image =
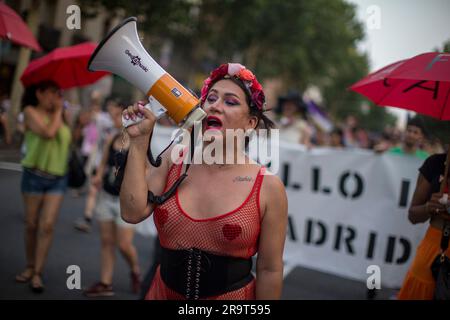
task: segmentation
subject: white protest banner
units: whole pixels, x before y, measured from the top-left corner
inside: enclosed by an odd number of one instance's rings
[[[400,287],[407,270],[414,257],[416,247],[426,231],[426,225],[412,225],[407,219],[407,209],[414,190],[419,168],[423,161],[413,157],[387,154],[377,155],[370,151],[354,149],[339,150],[327,149],[313,149],[307,152],[299,146],[280,144],[280,176],[285,184],[288,196],[289,223],[284,258],[287,265],[299,265],[357,280],[366,281],[368,276],[366,272],[369,265],[376,265],[380,268],[382,285],[393,288]]]

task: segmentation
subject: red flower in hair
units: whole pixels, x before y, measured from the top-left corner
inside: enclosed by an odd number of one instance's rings
[[[254,74],[249,70],[247,69],[241,69],[237,75],[236,75],[239,79],[247,81],[253,81],[255,78]]]
[[[252,84],[252,90],[254,90],[259,91],[263,89],[261,85],[256,79],[256,77]]]
[[[251,95],[251,99],[253,103],[259,110],[263,110],[263,108],[265,101],[265,97],[262,86],[257,80],[254,74],[243,66],[234,62],[229,64],[223,64],[211,72],[209,77],[205,80],[201,92],[201,103],[203,104],[209,91],[214,83],[224,78],[229,77],[234,77],[242,81],[247,88],[249,88]]]
[[[207,78],[204,82],[204,84],[201,90],[201,98],[202,104],[206,98],[206,96],[209,90],[211,83],[212,82],[210,78]]]
[[[214,81],[217,79],[225,77],[228,73],[228,65],[226,64],[222,64],[220,67],[212,71],[210,75],[211,80]]]
[[[263,91],[261,90],[256,91],[252,92],[251,100],[255,103],[256,107],[260,110],[263,110],[264,105],[265,101],[265,95]]]

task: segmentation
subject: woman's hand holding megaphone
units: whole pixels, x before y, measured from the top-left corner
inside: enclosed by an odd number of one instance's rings
[[[143,137],[147,138],[148,142],[148,137],[152,132],[157,119],[153,113],[149,109],[145,108],[143,102],[138,102],[125,109],[122,114],[122,117],[127,120],[131,119],[133,121],[139,118],[143,120],[135,124],[126,127],[127,132],[129,135],[131,140],[134,140],[136,138]]]

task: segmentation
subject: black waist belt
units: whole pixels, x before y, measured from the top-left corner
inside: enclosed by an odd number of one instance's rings
[[[243,287],[254,279],[251,273],[252,265],[252,259],[247,259],[216,255],[194,248],[187,250],[174,250],[162,248],[160,271],[161,277],[164,282],[168,287],[189,299],[196,299],[219,295],[228,292],[236,290]]]

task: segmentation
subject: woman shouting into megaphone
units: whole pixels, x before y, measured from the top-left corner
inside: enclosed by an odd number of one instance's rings
[[[223,147],[223,152],[214,154],[214,162],[203,158],[199,163],[174,160],[173,155],[176,145],[164,153],[159,167],[153,167],[147,160],[147,152],[156,120],[154,115],[140,104],[131,105],[123,114],[125,119],[146,118],[126,129],[130,137],[130,145],[120,195],[122,219],[130,223],[138,223],[153,214],[162,250],[161,261],[146,297],[146,299],[280,299],[282,290],[283,268],[283,253],[287,221],[287,198],[283,184],[278,177],[270,173],[245,155],[245,140],[229,136],[230,132],[254,130],[262,122],[267,130],[274,125],[264,114],[265,97],[262,87],[252,72],[240,64],[230,63],[216,68],[205,81],[202,89],[201,104],[207,116],[202,122],[202,135],[212,138],[201,146],[204,152],[213,143]],[[252,271],[252,257],[256,255],[256,275]],[[175,152],[183,160],[187,152]],[[241,163],[235,159],[245,159]],[[185,173],[190,166],[189,175]],[[237,139],[236,144],[230,142]]]

